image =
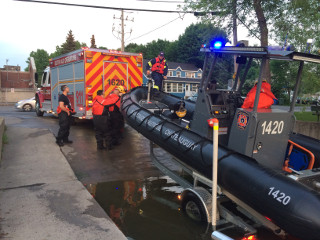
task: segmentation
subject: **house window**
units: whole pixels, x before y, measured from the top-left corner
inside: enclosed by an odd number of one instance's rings
[[[183,92],[183,84],[182,83],[178,83],[178,92],[181,93]]]
[[[173,76],[173,71],[168,71],[168,76],[171,77]]]
[[[194,92],[198,92],[198,84],[192,84],[192,91]]]
[[[177,77],[181,78],[181,72],[179,71],[176,72]]]
[[[195,73],[191,72],[186,72],[186,77],[189,78],[195,78]]]
[[[178,92],[178,88],[177,83],[172,83],[172,92]]]
[[[198,73],[198,78],[202,78],[202,73]]]
[[[165,91],[167,92],[171,92],[171,83],[165,83]]]

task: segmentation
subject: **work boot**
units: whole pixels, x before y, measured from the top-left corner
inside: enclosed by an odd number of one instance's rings
[[[62,143],[68,144],[72,144],[74,142],[71,140],[67,139],[62,141],[64,142]]]
[[[101,150],[106,149],[103,144],[104,143],[99,143],[101,142],[97,143],[97,150]]]
[[[57,138],[56,142],[59,147],[60,147],[64,146],[64,142],[63,144],[62,140],[58,139]]]

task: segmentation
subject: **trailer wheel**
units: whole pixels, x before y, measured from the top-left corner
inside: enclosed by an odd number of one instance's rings
[[[182,208],[185,213],[192,219],[198,222],[207,222],[207,219],[205,207],[204,207],[202,202],[199,198],[198,196],[191,192],[187,192],[184,196],[182,200]]]
[[[38,97],[36,97],[36,103],[35,108],[37,116],[39,116],[40,117],[44,115],[44,112],[40,110],[40,102]]]

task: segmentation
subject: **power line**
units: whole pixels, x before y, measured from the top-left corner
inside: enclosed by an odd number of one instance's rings
[[[138,1],[153,2],[169,3],[185,3],[182,1],[172,1],[158,0],[135,0]]]
[[[156,28],[152,30],[137,37],[131,39],[126,42],[132,42],[132,41],[144,36],[153,32],[173,22],[179,19],[181,17],[178,17],[174,19]]]
[[[122,11],[120,10],[131,11],[151,12],[166,13],[179,13],[202,14],[198,12],[188,11],[175,11],[165,10],[145,9],[125,8],[114,7],[110,7],[94,5],[74,4],[59,2],[38,1],[33,0],[13,0],[16,1],[32,3],[36,3],[49,4],[56,5],[71,6],[80,7],[95,8],[100,9],[117,10]],[[212,14],[216,14],[218,12],[209,12]]]

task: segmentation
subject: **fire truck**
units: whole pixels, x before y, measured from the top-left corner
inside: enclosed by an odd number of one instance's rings
[[[62,94],[61,85],[67,85],[70,90],[68,97],[72,107],[76,113],[75,117],[82,119],[92,119],[92,110],[93,100],[98,90],[103,90],[104,94],[108,95],[118,86],[124,86],[129,90],[132,88],[142,85],[143,63],[143,58],[142,54],[130,53],[111,50],[95,49],[87,48],[83,48],[49,60],[50,66],[46,68],[42,76],[41,83],[41,88],[35,93],[36,105],[36,112],[37,116],[41,116],[45,113],[55,114],[58,106],[58,97]]]

